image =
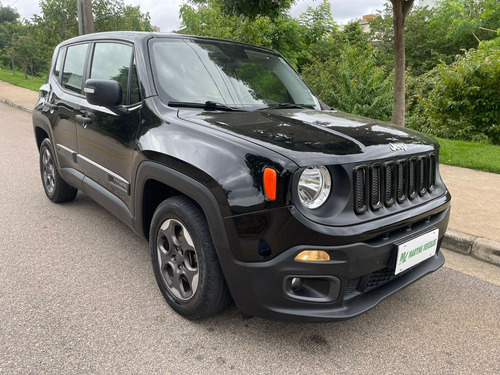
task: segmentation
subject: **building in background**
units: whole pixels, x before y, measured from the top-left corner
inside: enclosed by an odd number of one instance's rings
[[[368,15],[363,15],[361,20],[359,20],[359,23],[361,28],[363,32],[368,33],[370,32],[370,26],[368,20],[376,17],[375,14],[370,14]]]

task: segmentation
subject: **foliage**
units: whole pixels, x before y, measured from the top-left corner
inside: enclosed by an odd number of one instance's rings
[[[490,172],[496,173],[500,173],[500,146],[491,145],[475,142],[461,141],[438,138],[437,139],[441,146],[440,153],[440,163]]]
[[[114,31],[123,30],[146,31],[152,31],[153,29],[150,21],[150,17],[149,13],[142,13],[139,6],[135,6],[125,5],[123,0],[93,0],[93,4],[94,24],[96,31]]]
[[[10,60],[6,54],[5,55],[6,48],[9,44],[14,34],[19,32],[19,13],[14,9],[8,6],[3,6],[0,2],[0,59],[2,59],[5,64],[8,64]]]
[[[432,69],[442,61],[450,64],[458,53],[463,55],[463,51],[472,48],[477,48],[478,40],[486,40],[494,38],[494,34],[480,28],[496,29],[500,27],[500,2],[496,0],[450,0],[438,2],[431,10],[424,7],[414,7],[406,19],[405,37],[407,66],[410,66],[412,75],[420,75]],[[385,10],[378,12],[378,17],[369,20],[371,29],[371,38],[378,41],[377,45],[380,49],[379,62],[391,69],[393,65],[393,31],[392,8],[386,4]]]
[[[336,26],[332,16],[330,4],[327,0],[322,0],[324,1],[315,8],[308,6],[307,11],[300,15],[299,20],[302,27],[302,38],[304,39],[304,43],[308,46],[326,39],[332,32],[336,31]]]
[[[43,47],[42,56],[46,61],[50,61],[51,55],[56,45],[65,40],[73,37],[78,36],[77,3],[75,0],[40,0],[39,5],[41,9],[40,15],[35,15],[31,20],[35,30],[37,39]],[[123,0],[93,0],[93,4],[94,24],[96,32],[106,31],[123,30],[150,31],[153,29],[150,22],[150,17],[148,13],[142,13],[139,6],[135,7],[125,5]]]
[[[268,16],[258,15],[254,18],[250,18],[243,15],[227,15],[223,10],[218,0],[208,0],[206,5],[195,7],[184,4],[179,11],[182,22],[180,32],[184,33],[233,40],[279,50],[292,64],[296,65],[303,45],[301,37],[301,26],[299,21],[284,15],[272,19]]]
[[[64,40],[78,35],[78,25],[76,17],[77,11],[77,2],[73,0],[40,0],[39,4],[41,11],[39,15],[34,15],[32,19],[32,23],[34,27],[36,37],[43,47],[42,56],[46,61],[50,61],[52,52],[56,45]]]
[[[277,15],[259,14],[254,17],[249,17],[243,14],[226,13],[221,0],[196,1],[202,5],[195,7],[185,4],[181,8],[180,13],[181,21],[181,33],[205,36],[239,41],[277,50],[286,57],[289,62],[300,71],[302,66],[314,60],[313,49],[319,53],[328,54],[323,48],[326,45],[331,46],[328,42],[324,43],[328,35],[335,30],[335,25],[331,14],[329,1],[325,0],[314,9],[310,7],[299,19],[291,18],[285,11],[287,7],[282,4],[281,13]],[[321,43],[322,47],[316,46]]]
[[[451,64],[441,63],[435,70],[434,86],[427,96],[421,98],[416,109],[411,126],[445,138],[492,142],[495,146],[500,144],[500,97],[497,92],[500,85],[500,36],[493,41],[481,43],[477,51],[472,49],[466,52],[464,56],[460,56]]]
[[[222,12],[221,5],[214,1],[209,0],[206,5],[203,5],[196,8],[185,4],[180,7],[181,28],[180,33],[227,39],[253,44],[265,47],[272,47],[271,32],[273,28],[270,17],[260,16],[252,20],[247,17],[240,15],[236,15],[228,16]]]
[[[269,17],[273,19],[281,15],[290,9],[295,0],[214,0],[216,1],[208,0],[190,0],[191,3],[205,5],[213,4],[215,3],[224,14],[231,16],[238,16],[242,15],[251,19],[253,19],[259,16]]]
[[[378,67],[373,49],[368,47],[361,48],[347,43],[343,47],[340,57],[335,60],[318,61],[306,67],[303,71],[303,76],[322,100],[329,105],[337,109],[356,114],[388,121],[391,117],[392,109],[392,81],[382,68]]]
[[[39,54],[40,47],[32,35],[14,35],[9,45],[6,49],[7,55],[13,62],[20,66],[24,73],[25,79],[28,79],[29,74],[34,80],[35,72],[38,73],[38,68],[42,66]]]
[[[369,35],[362,30],[360,25],[358,21],[355,20],[350,22],[345,26],[340,35],[342,39],[351,44],[351,45],[355,45],[362,48],[367,46],[369,41]]]
[[[3,6],[1,2],[0,3],[0,24],[3,24],[7,22],[12,23],[16,23],[20,17],[19,14],[16,9],[9,6]]]

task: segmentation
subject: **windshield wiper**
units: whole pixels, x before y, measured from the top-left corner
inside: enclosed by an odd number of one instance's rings
[[[277,103],[279,104],[271,105],[261,108],[262,109],[286,109],[290,108],[291,109],[295,108],[300,109],[311,109],[315,108],[311,105],[304,105],[292,103]]]
[[[193,108],[201,108],[207,111],[214,111],[218,110],[223,111],[245,111],[245,110],[233,107],[230,107],[223,104],[210,101],[204,103],[190,102],[179,102],[171,101],[167,104],[172,107]]]

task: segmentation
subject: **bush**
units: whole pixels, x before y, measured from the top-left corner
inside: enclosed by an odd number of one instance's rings
[[[337,109],[359,115],[383,120],[390,121],[392,113],[392,77],[387,77],[387,73],[376,64],[374,52],[371,47],[360,47],[351,45],[347,43],[342,50],[338,59],[319,60],[305,67],[302,72],[304,78],[322,100],[327,104]]]
[[[418,103],[412,116],[410,116],[408,125],[435,135],[450,139],[481,141],[500,145],[500,98],[499,94],[500,80],[500,37],[493,41],[480,44],[478,50],[468,50],[465,55],[457,58],[455,62],[449,65],[442,63],[436,68],[434,73],[422,78],[421,87],[429,87],[430,82],[435,82],[427,97],[418,98]]]

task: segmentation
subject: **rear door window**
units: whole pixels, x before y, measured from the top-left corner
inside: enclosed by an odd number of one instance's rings
[[[63,87],[67,89],[77,93],[81,93],[82,89],[85,64],[88,44],[78,44],[80,45],[69,46],[67,49],[66,57],[64,65],[61,83]]]

